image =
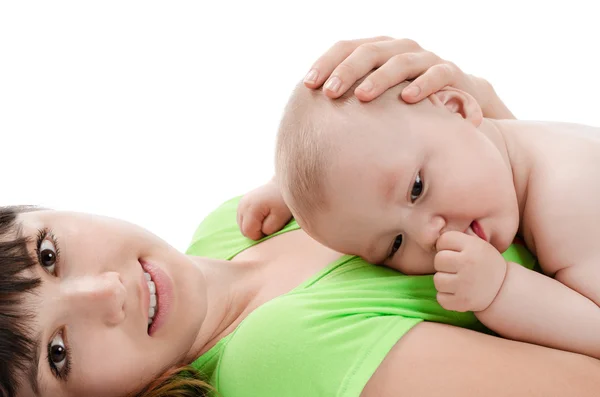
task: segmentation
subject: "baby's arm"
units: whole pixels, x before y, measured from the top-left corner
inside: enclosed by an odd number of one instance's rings
[[[493,246],[480,238],[454,231],[443,233],[436,243],[437,252],[434,262],[435,270],[434,283],[438,292],[437,299],[445,309],[460,311],[473,311],[480,321],[489,328],[504,337],[588,355],[600,359],[600,308],[591,300],[560,282],[574,281],[590,281],[591,285],[600,286],[600,270],[596,272],[598,280],[593,280],[593,274],[556,273],[559,281],[506,260]]]
[[[525,268],[517,264],[509,262],[506,276],[499,293],[488,308],[475,314],[482,323],[497,333],[507,338],[546,346],[588,355],[600,359],[600,308],[591,300],[556,280]]]

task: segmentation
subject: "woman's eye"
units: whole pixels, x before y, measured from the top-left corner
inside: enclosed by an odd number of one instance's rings
[[[67,350],[65,344],[60,333],[53,338],[48,347],[48,359],[53,370],[59,374],[63,372],[68,359]]]
[[[393,257],[400,247],[402,243],[403,238],[402,235],[397,235],[393,243],[392,248],[390,253],[389,258]]]
[[[419,173],[416,175],[415,181],[412,188],[410,197],[411,201],[412,202],[416,201],[420,196],[422,194],[423,188],[423,183]]]
[[[56,270],[57,253],[57,249],[52,241],[48,239],[44,239],[40,244],[38,251],[39,253],[39,259],[40,263],[50,274],[54,275]]]

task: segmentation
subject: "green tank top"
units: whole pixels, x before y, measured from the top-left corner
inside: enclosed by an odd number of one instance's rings
[[[292,397],[323,396],[358,397],[374,372],[391,349],[406,332],[421,321],[434,321],[487,332],[472,313],[461,313],[444,310],[437,302],[432,276],[408,276],[384,267],[372,265],[355,256],[345,256],[331,264],[295,289],[262,305],[244,319],[236,329],[195,361],[192,365],[206,375],[222,397]],[[206,218],[195,233],[187,254],[223,259],[230,259],[240,252],[258,243],[242,236],[236,223],[236,211],[239,197],[225,203]],[[503,256],[507,259],[533,269],[535,260],[522,244],[513,244]],[[275,235],[298,229],[297,223],[293,221]]]

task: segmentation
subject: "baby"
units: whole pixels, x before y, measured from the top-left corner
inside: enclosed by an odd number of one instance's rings
[[[451,88],[443,89],[415,105],[407,105],[398,97],[404,85],[398,85],[370,103],[360,103],[351,93],[337,100],[328,99],[322,92],[298,87],[290,99],[280,126],[277,143],[276,174],[283,198],[300,226],[314,239],[339,252],[358,255],[373,263],[386,265],[407,274],[433,274],[439,302],[447,310],[472,311],[485,326],[505,337],[600,357],[600,225],[600,129],[573,124],[484,119],[478,103],[467,93]],[[505,260],[502,255],[517,236],[522,237],[530,250],[537,256],[544,275]]]

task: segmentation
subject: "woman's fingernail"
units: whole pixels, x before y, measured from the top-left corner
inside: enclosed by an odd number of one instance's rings
[[[356,88],[366,93],[370,92],[372,90],[374,85],[373,84],[370,80],[365,80]]]
[[[311,69],[307,74],[304,79],[304,82],[307,83],[315,83],[318,77],[318,70],[316,69]]]
[[[409,86],[411,87],[407,87],[404,91],[404,95],[409,96],[415,97],[419,95],[421,91],[419,87],[417,86]]]
[[[333,76],[335,77],[330,78],[325,85],[325,89],[326,89],[334,93],[337,93],[341,85],[341,81],[338,76]]]

